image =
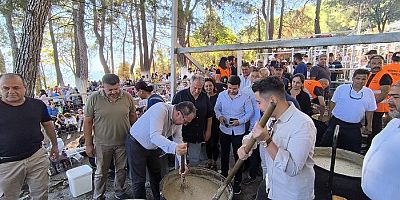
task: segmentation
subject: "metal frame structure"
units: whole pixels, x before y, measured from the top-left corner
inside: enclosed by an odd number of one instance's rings
[[[225,51],[250,50],[262,49],[285,48],[298,48],[307,47],[330,46],[343,45],[362,44],[385,43],[400,42],[400,32],[393,32],[391,33],[372,34],[362,35],[356,35],[335,37],[321,38],[309,38],[305,39],[285,40],[272,40],[260,42],[246,43],[237,44],[221,45],[212,46],[192,47],[177,48],[174,52],[178,54],[187,53],[200,53],[204,52]]]
[[[400,42],[400,32],[396,32],[375,34],[357,35],[333,37],[319,38],[296,39],[292,40],[271,40],[259,42],[223,45],[192,47],[185,47],[177,48],[177,18],[178,14],[177,5],[178,5],[177,0],[172,0],[172,16],[171,35],[172,33],[171,42],[171,73],[172,77],[171,86],[171,99],[176,92],[176,68],[177,54],[191,55],[189,53],[215,52],[216,51],[233,51],[252,50],[263,49],[286,48],[298,48],[315,47],[332,46],[347,45],[364,44],[385,43]]]

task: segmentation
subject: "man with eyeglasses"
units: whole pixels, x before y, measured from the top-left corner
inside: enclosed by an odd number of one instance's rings
[[[132,178],[133,198],[138,199],[146,199],[145,180],[146,182],[146,168],[148,169],[150,181],[150,185],[154,200],[160,200],[159,184],[161,180],[161,163],[160,156],[162,155],[162,151],[166,153],[180,155],[177,157],[181,165],[180,156],[187,154],[187,144],[182,142],[182,125],[186,125],[192,121],[196,116],[196,109],[193,103],[188,101],[184,101],[174,105],[172,105],[162,102],[155,104],[146,111],[130,129],[130,133],[125,142],[128,159],[129,168]],[[186,174],[188,169],[185,165],[186,169],[182,175]],[[169,140],[168,137],[172,137],[173,141]]]
[[[373,113],[377,108],[373,91],[369,88],[365,87],[369,73],[369,71],[365,69],[356,69],[352,78],[352,84],[345,84],[341,85],[336,89],[330,102],[331,118],[329,122],[328,127],[321,141],[321,146],[331,146],[332,144],[333,133],[336,125],[340,125],[340,128],[338,140],[338,148],[360,153],[361,149],[361,140],[362,138],[361,133],[362,123],[365,116],[367,124],[364,133],[368,134],[372,132],[372,125]]]

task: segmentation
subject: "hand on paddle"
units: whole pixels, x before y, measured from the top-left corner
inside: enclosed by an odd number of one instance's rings
[[[260,142],[261,141],[265,141],[269,139],[271,137],[267,129],[260,126],[258,122],[256,122],[252,131],[253,132],[252,137],[258,141]]]
[[[180,156],[182,155],[186,155],[187,153],[187,143],[180,143],[182,144],[177,144],[176,147],[176,154]]]
[[[189,170],[188,166],[185,164],[185,171],[182,173],[179,169],[179,173],[181,176],[182,177],[186,176],[188,174]]]

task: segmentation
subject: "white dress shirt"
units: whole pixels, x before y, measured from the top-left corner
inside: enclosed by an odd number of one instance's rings
[[[262,165],[264,171],[266,168],[267,174],[267,186],[266,190],[269,190],[268,198],[272,199],[293,200],[309,200],[314,199],[314,185],[315,175],[313,167],[314,166],[314,162],[312,158],[314,153],[314,148],[316,137],[316,129],[311,118],[297,109],[290,101],[290,106],[273,125],[274,132],[272,140],[279,148],[274,161],[263,146],[260,149],[260,155],[265,157]],[[271,119],[270,119],[267,124],[271,124]]]
[[[364,117],[366,111],[376,111],[377,107],[374,94],[372,90],[364,86],[358,93],[352,88],[352,84],[343,84],[336,88],[331,101],[335,103],[335,106],[331,113],[337,118],[343,121],[350,123],[360,123]]]
[[[175,154],[176,148],[176,143],[182,143],[182,125],[174,125],[172,118],[173,110],[174,106],[166,103],[157,103],[150,107],[131,127],[130,132],[131,136],[137,140],[145,149],[152,150],[160,148],[166,153]],[[167,138],[171,136],[173,137],[173,142]]]
[[[397,155],[400,151],[400,119],[396,118],[389,122],[385,128],[374,138],[370,147],[364,159],[362,173],[362,188],[365,194],[370,198],[376,200],[392,200],[400,198],[400,157]]]

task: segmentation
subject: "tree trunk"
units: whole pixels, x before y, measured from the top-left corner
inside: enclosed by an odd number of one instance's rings
[[[34,90],[36,94],[39,94],[41,89],[42,89],[41,80],[43,76],[43,74],[41,72],[40,67],[37,67],[37,75],[36,82]]]
[[[125,21],[125,26],[123,38],[122,45],[122,62],[124,66],[126,61],[125,54],[125,50],[126,40],[127,34],[128,28],[127,30],[128,24],[128,18],[126,18]]]
[[[178,42],[182,47],[186,47],[186,36],[185,38],[186,32],[187,20],[186,6],[184,11],[183,4],[183,0],[178,0],[178,12],[177,35]],[[190,0],[187,0],[186,4],[190,4]]]
[[[269,10],[269,8],[270,0],[263,0],[262,5],[262,14],[265,21],[265,28],[266,32],[265,36],[265,40],[268,40],[269,38],[269,15],[267,14],[267,10]]]
[[[101,0],[101,9],[100,13],[101,17],[100,26],[100,34],[99,31],[99,20],[98,18],[99,12],[97,11],[96,0],[92,0],[93,10],[93,24],[94,22],[93,28],[96,38],[99,43],[99,57],[105,73],[110,73],[110,70],[107,64],[107,62],[104,55],[104,51],[105,33],[104,35],[105,29],[106,9],[105,1]]]
[[[140,8],[138,3],[137,0],[135,0],[136,12],[137,25],[138,37],[139,55],[140,63],[139,61],[140,66],[139,66],[141,70],[143,68],[144,62],[143,50],[142,41],[142,35],[140,22]]]
[[[189,18],[187,24],[187,28],[186,41],[187,47],[190,47],[190,38],[191,24],[191,18]]]
[[[317,0],[316,2],[316,6],[315,21],[314,27],[315,31],[314,30],[315,34],[321,34],[320,21],[320,17],[321,1],[323,0]]]
[[[191,28],[192,26],[191,27],[193,20],[193,13],[199,2],[199,0],[195,0],[193,7],[189,10],[188,11],[187,28],[187,37],[186,41],[187,47],[190,47],[190,40],[189,42]],[[211,12],[211,1],[207,2],[208,5],[206,6],[209,6],[210,14]],[[189,8],[188,6],[187,8]]]
[[[357,17],[357,21],[356,34],[359,34],[357,35],[361,34],[362,24],[362,3],[360,3],[358,8]]]
[[[30,0],[26,7],[25,16],[23,21],[20,48],[18,52],[16,61],[15,72],[21,74],[27,84],[27,91],[26,95],[33,97],[36,80],[40,59],[41,50],[44,30],[46,21],[50,7],[50,0]]]
[[[115,73],[114,56],[113,49],[113,16],[114,2],[115,1],[111,0],[111,4],[110,21],[110,55],[111,71],[114,75]]]
[[[141,21],[142,37],[143,55],[143,66],[141,66],[141,69],[142,75],[150,75],[150,67],[149,52],[147,36],[147,27],[145,5],[145,0],[140,0],[140,17]]]
[[[133,7],[134,3],[133,0],[131,0],[131,4],[129,13],[130,15],[130,22],[132,35],[133,55],[132,61],[130,69],[130,73],[133,78],[134,78],[134,70],[136,59],[136,37],[134,24],[133,17]]]
[[[43,64],[42,63],[38,64],[40,65],[41,74],[42,74],[43,85],[46,90],[47,88],[47,84],[45,75],[44,70]]]
[[[15,70],[17,56],[17,54],[19,50],[14,28],[13,25],[13,17],[12,19],[13,13],[13,9],[14,11],[13,5],[13,1],[11,0],[7,0],[5,9],[3,12],[3,16],[4,14],[7,30],[8,36],[10,40],[10,42],[12,53],[13,62],[14,72]]]
[[[281,39],[282,38],[283,24],[284,10],[285,4],[285,0],[281,0],[281,8],[279,27],[278,35],[278,39]]]
[[[75,82],[77,87],[81,93],[86,93],[88,86],[88,66],[87,45],[85,35],[84,25],[85,7],[85,2],[79,2],[77,11],[74,9],[74,19],[75,41],[75,65],[76,71]],[[85,102],[86,98],[82,97]]]
[[[275,0],[271,0],[270,11],[269,29],[269,33],[268,31],[269,36],[269,40],[272,40],[273,39],[274,31],[274,16],[275,4]]]
[[[157,17],[157,8],[156,1],[154,1],[153,10],[154,14],[153,19],[153,32],[151,44],[149,59],[149,65],[150,63],[149,69],[150,71],[150,67],[153,62],[154,54],[154,48],[156,40]]]
[[[64,82],[60,67],[57,44],[54,33],[53,26],[53,22],[51,16],[51,10],[49,13],[48,21],[49,27],[49,31],[51,39],[53,50],[53,56],[56,73],[57,81],[57,85],[64,87]]]
[[[0,74],[2,74],[6,73],[5,62],[3,54],[0,48]]]

